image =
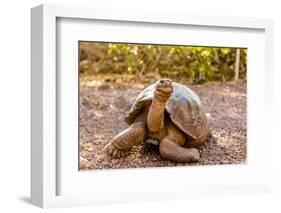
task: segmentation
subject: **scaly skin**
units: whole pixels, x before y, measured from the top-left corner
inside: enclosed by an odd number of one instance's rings
[[[172,94],[173,91],[172,82],[170,79],[162,79],[156,84],[156,88],[154,93],[154,97],[151,104],[147,117],[147,125],[149,132],[150,132],[154,133],[159,131],[164,128],[164,116],[165,106],[167,101]]]
[[[166,124],[168,132],[167,135],[163,137],[160,143],[159,150],[162,158],[168,160],[181,163],[196,162],[200,160],[200,155],[197,149],[193,148],[183,148],[185,141],[185,135],[177,128],[175,126],[170,120],[164,125],[164,115],[166,103],[173,92],[172,81],[168,79],[161,79],[156,85],[156,89],[154,93],[154,97],[148,113],[147,120],[147,125],[149,132],[153,133],[161,131]]]
[[[159,135],[161,141],[159,146],[159,150],[162,158],[168,160],[181,163],[196,162],[200,160],[200,155],[197,149],[193,148],[183,148],[185,141],[185,136],[169,119],[166,123],[164,118],[165,114],[165,107],[166,103],[173,92],[172,81],[168,79],[162,79],[157,82],[154,94],[154,97],[150,106],[142,111],[135,120],[133,124],[128,128],[117,135],[113,139],[104,149],[108,154],[114,158],[118,158],[126,156],[135,144],[136,145],[142,143],[148,135]],[[166,126],[168,132],[164,135],[160,134]]]
[[[145,108],[137,117],[132,125],[114,137],[110,143],[106,145],[102,152],[106,151],[105,152],[114,158],[119,158],[128,155],[133,146],[142,143],[145,139],[148,132],[153,132],[153,133],[157,132],[164,127],[164,116],[165,104],[168,99],[171,95],[173,90],[172,87],[172,81],[168,79],[163,79],[158,81],[155,92],[155,97],[151,104],[149,108]]]
[[[129,152],[135,144],[136,145],[137,145],[143,142],[146,137],[147,134],[146,121],[147,110],[145,108],[144,111],[138,115],[138,116],[135,120],[135,122],[126,129],[113,138],[112,141],[107,144],[102,151],[102,152],[106,152],[106,153],[114,158],[117,158],[124,157],[129,154]]]
[[[200,155],[197,149],[195,148],[186,148],[182,147],[185,143],[185,135],[170,121],[168,124],[168,134],[161,140],[159,148],[160,154],[162,158],[168,160],[181,163],[198,162],[200,159]]]

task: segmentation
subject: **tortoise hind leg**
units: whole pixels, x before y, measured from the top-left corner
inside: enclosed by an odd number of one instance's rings
[[[197,149],[195,148],[187,148],[181,147],[184,145],[185,141],[185,137],[182,132],[180,132],[171,122],[168,127],[168,134],[161,141],[159,148],[160,153],[162,158],[172,161],[180,163],[198,162],[200,159],[200,155]]]

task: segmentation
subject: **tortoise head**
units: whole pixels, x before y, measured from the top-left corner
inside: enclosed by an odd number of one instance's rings
[[[165,96],[170,97],[173,91],[172,80],[168,79],[160,79],[156,84],[156,92],[161,96]]]

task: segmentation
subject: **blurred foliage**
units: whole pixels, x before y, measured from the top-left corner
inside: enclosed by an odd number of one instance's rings
[[[161,77],[184,78],[194,83],[201,83],[209,81],[228,81],[234,79],[235,71],[236,48],[223,48],[205,47],[183,46],[153,45],[126,44],[120,43],[106,43],[84,42],[80,42],[80,73],[89,75],[94,74],[108,74],[112,73],[117,74],[125,74],[136,75],[137,77],[141,77],[149,75],[153,75],[157,78]],[[240,53],[239,74],[239,80],[246,80],[247,54],[247,50],[242,48]]]

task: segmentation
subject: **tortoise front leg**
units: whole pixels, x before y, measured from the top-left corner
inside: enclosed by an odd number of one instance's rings
[[[198,162],[200,159],[200,155],[197,149],[195,148],[187,148],[181,147],[184,145],[185,141],[185,137],[183,133],[178,130],[171,122],[168,127],[168,134],[161,140],[159,148],[160,153],[162,158],[172,161],[180,163]]]
[[[141,113],[136,119],[134,123],[132,124],[126,129],[114,137],[111,142],[107,144],[103,150],[107,152],[107,154],[108,154],[114,158],[118,158],[123,157],[127,155],[134,145],[137,145],[143,142],[145,138],[147,133],[146,126],[146,115],[145,113]]]

